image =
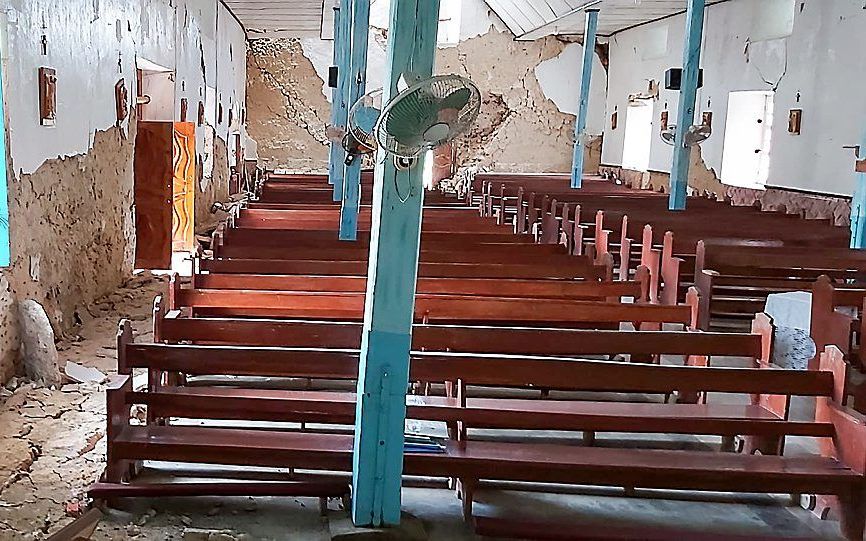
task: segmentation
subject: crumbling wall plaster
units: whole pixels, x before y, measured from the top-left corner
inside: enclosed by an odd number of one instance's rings
[[[229,160],[227,143],[219,137],[214,137],[214,164],[213,175],[208,180],[195,200],[195,218],[196,228],[199,232],[203,227],[216,221],[210,210],[214,201],[226,201],[229,196]]]
[[[119,127],[95,133],[93,147],[87,154],[45,161],[35,172],[13,179],[10,183],[10,225],[12,262],[10,267],[2,270],[0,281],[0,379],[4,380],[14,374],[18,349],[17,302],[31,298],[43,306],[56,333],[61,336],[83,320],[89,303],[116,290],[131,273],[134,250],[134,220],[131,206],[133,183],[132,163],[134,143]],[[133,137],[135,125],[133,121],[128,125]]]
[[[196,121],[199,100],[207,101],[206,114],[223,142],[242,128],[245,82],[246,41],[243,29],[223,6],[208,0],[12,0],[1,2],[7,14],[8,58],[4,58],[7,139],[9,143],[9,202],[12,263],[0,272],[0,383],[14,374],[19,351],[18,304],[28,298],[42,305],[58,338],[68,337],[80,322],[88,318],[93,302],[113,291],[130,277],[134,260],[133,169],[137,62],[146,60],[175,70],[174,119],[180,121],[180,99],[188,98],[187,121]],[[42,126],[39,120],[37,70],[41,65],[57,69],[57,118],[54,126]],[[207,209],[214,198],[224,198],[227,191],[230,147],[217,143],[218,164],[196,204]],[[115,83],[124,78],[128,92],[130,115],[124,122],[116,122]],[[223,106],[222,119],[216,118],[219,104]],[[207,100],[209,89],[213,88],[213,99]],[[201,157],[204,144],[196,145]]]
[[[566,48],[566,44],[552,37],[532,42],[516,42],[509,33],[492,31],[480,36],[466,40],[456,47],[438,50],[436,67],[437,73],[457,73],[468,77],[476,83],[482,92],[482,111],[479,120],[457,144],[458,163],[463,166],[476,165],[480,168],[502,171],[529,172],[544,172],[569,171],[571,167],[573,142],[574,116],[560,111],[552,100],[546,96],[536,75],[538,66],[561,55]]]
[[[258,157],[264,167],[272,169],[288,169],[302,171],[322,170],[327,167],[328,151],[325,128],[330,108],[322,91],[322,80],[318,75],[312,63],[304,54],[301,43],[297,40],[254,40],[250,42],[248,54],[248,128],[250,136],[258,142]]]
[[[515,42],[511,34],[500,31],[490,22],[487,32],[461,41],[457,46],[437,49],[436,73],[457,73],[471,78],[481,88],[483,103],[480,117],[467,136],[457,141],[458,165],[502,171],[563,172],[571,169],[574,117],[566,110],[574,107],[565,97],[579,81],[579,69],[563,70],[583,50],[579,44],[569,44],[552,37],[532,42]],[[266,167],[306,171],[327,169],[328,151],[325,130],[330,108],[323,86],[331,56],[332,44],[319,40],[254,40],[249,47],[248,79],[249,132],[258,142],[259,156]],[[383,76],[385,43],[383,30],[374,28],[371,34],[368,88],[373,89]],[[603,103],[606,74],[599,61],[593,86],[596,103]],[[600,160],[600,140],[595,138],[588,145],[587,171],[595,171]],[[590,118],[589,132],[598,134],[602,132],[603,114],[600,107]],[[557,71],[570,71],[572,75],[564,76]],[[481,27],[475,20],[473,28]]]

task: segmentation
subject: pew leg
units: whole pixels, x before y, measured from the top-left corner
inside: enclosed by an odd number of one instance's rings
[[[169,375],[167,372],[151,369],[148,372],[148,391],[157,391],[162,386],[166,385]],[[168,424],[166,418],[158,418],[148,409],[146,419],[148,425],[153,425],[164,426]]]
[[[840,525],[843,536],[849,541],[863,541],[864,533],[866,529],[866,491],[860,488],[854,488],[847,494],[839,496],[840,518]]]
[[[462,507],[463,517],[466,522],[472,522],[473,493],[474,493],[475,480],[460,478],[458,481],[458,496],[462,503]]]
[[[730,453],[735,452],[736,448],[736,440],[735,436],[723,436],[720,447],[720,451],[723,452]]]
[[[783,443],[783,438],[779,436],[744,436],[744,447],[743,452],[749,454],[754,454],[759,453],[763,455],[781,455]]]
[[[596,437],[596,432],[592,431],[583,431],[583,442],[585,446],[590,447],[595,445]]]
[[[319,497],[319,507],[320,517],[324,517],[328,515],[328,497]]]
[[[701,393],[694,391],[678,391],[676,394],[676,403],[681,404],[699,404],[701,397]]]
[[[541,399],[548,399],[550,394],[550,389],[541,389],[540,393]]]

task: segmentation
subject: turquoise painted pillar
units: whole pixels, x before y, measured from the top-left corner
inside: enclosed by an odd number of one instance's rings
[[[334,57],[337,68],[337,88],[332,91],[332,126],[338,131],[346,129],[347,109],[347,102],[350,44],[351,4],[352,0],[339,0],[335,15]],[[340,141],[333,141],[330,148],[329,171],[329,183],[333,184],[333,201],[340,201],[342,196],[345,154]]]
[[[348,109],[350,109],[366,91],[366,75],[370,8],[370,0],[353,0],[352,7],[350,69],[348,73],[349,83]],[[343,182],[343,192],[341,208],[340,231],[339,236],[340,240],[353,241],[357,239],[357,218],[360,204],[361,174],[362,158],[356,158],[351,165],[345,167]]]
[[[400,520],[406,392],[408,384],[409,358],[419,253],[423,192],[422,179],[424,167],[423,154],[409,170],[397,170],[391,155],[379,150],[373,192],[372,225],[366,299],[360,358],[353,466],[353,522],[359,526],[396,525]],[[439,0],[392,0],[390,8],[390,31],[388,37],[388,68],[383,90],[384,104],[398,93],[397,86],[402,74],[412,74],[425,78],[432,74],[438,27]]]
[[[581,188],[583,173],[585,153],[586,127],[589,108],[589,103],[593,63],[595,55],[595,48],[599,10],[586,10],[585,24],[580,95],[579,105],[575,128],[575,140],[571,184],[571,188]]]
[[[0,64],[0,158],[0,201],[0,267],[7,267],[11,264],[10,235],[10,223],[8,195],[7,146],[5,132],[5,108],[3,91],[4,87],[2,72],[2,64]]]
[[[853,249],[866,249],[866,173],[861,172],[856,174],[857,179],[854,196],[852,201],[851,216],[851,238],[850,247]],[[858,160],[866,160],[866,132],[864,132],[863,141],[859,148]]]
[[[670,182],[669,210],[685,210],[686,204],[691,148],[685,145],[685,137],[694,122],[699,74],[705,4],[705,0],[688,0],[680,94]]]
[[[337,0],[333,8],[334,13],[333,28],[333,55],[332,66],[337,68],[339,60],[339,48],[338,44],[343,40],[340,39],[341,21],[341,11],[339,7],[339,0]],[[329,167],[328,182],[333,185],[335,176],[334,172],[337,162],[336,152],[340,148],[337,141],[330,141]],[[338,86],[331,88],[331,109],[329,122],[331,126],[336,126],[337,118]]]
[[[341,32],[341,10],[339,6],[339,0],[336,0],[334,7],[333,38],[333,55],[332,66],[338,68],[340,49],[339,45],[342,41],[340,34]],[[338,163],[338,153],[341,148],[339,141],[330,141],[329,168],[328,181],[332,186],[336,175],[335,171]],[[337,81],[337,86],[331,88],[331,100],[330,125],[335,127],[337,125],[338,115],[339,78]],[[337,76],[339,77],[339,70]]]

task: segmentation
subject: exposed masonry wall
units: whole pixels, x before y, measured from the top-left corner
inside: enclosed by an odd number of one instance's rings
[[[145,60],[175,72],[174,119],[180,119],[180,99],[188,99],[190,120],[195,118],[199,101],[204,103],[206,121],[216,130],[214,171],[201,186],[196,206],[207,212],[213,199],[226,197],[231,134],[243,130],[239,120],[245,99],[245,33],[223,5],[209,0],[0,0],[6,15],[2,29],[8,40],[8,58],[4,58],[7,139],[9,143],[9,194],[12,265],[0,271],[0,383],[13,374],[19,351],[18,302],[30,298],[43,305],[57,337],[72,336],[75,325],[86,318],[93,302],[112,292],[131,276],[134,250],[133,183],[136,77],[137,63]],[[37,69],[40,65],[57,69],[57,120],[55,126],[43,126],[39,123]],[[123,78],[129,97],[130,118],[116,127],[115,84]],[[203,129],[198,130],[197,152],[201,159],[204,149]],[[47,41],[46,54],[42,53],[42,37]],[[223,110],[222,120],[216,117],[219,105]]]
[[[478,84],[483,93],[482,114],[469,134],[458,143],[458,164],[502,171],[533,172],[569,171],[571,166],[574,116],[563,112],[544,93],[536,76],[536,66],[560,55],[569,44],[552,37],[532,42],[515,42],[510,34],[492,30],[485,34],[465,40],[456,46],[437,50],[436,70],[440,73],[456,73],[466,75]],[[306,171],[327,169],[328,152],[325,128],[329,118],[330,106],[322,91],[322,80],[299,40],[253,40],[248,50],[248,129],[251,137],[257,140],[259,157],[265,167]],[[600,139],[593,139],[587,154],[587,170],[597,171],[601,146]]]
[[[227,201],[229,193],[229,160],[227,144],[219,137],[214,137],[214,165],[212,176],[207,179],[203,190],[195,197],[195,222],[197,231],[204,225],[212,222],[214,218],[210,211],[211,205],[216,201]]]
[[[300,171],[322,170],[327,168],[328,152],[325,128],[330,107],[322,92],[322,80],[317,74],[312,62],[305,56],[299,40],[254,40],[249,43],[247,73],[248,133],[257,142],[260,165],[270,169],[282,168]]]
[[[87,154],[47,161],[33,173],[11,179],[9,200],[11,217],[12,265],[0,273],[0,381],[13,375],[18,351],[17,299],[31,298],[43,305],[57,334],[61,334],[87,317],[81,314],[93,300],[113,292],[131,274],[134,250],[134,222],[131,204],[133,184],[132,168],[135,122],[131,120],[127,136],[119,127],[96,133],[92,148]]]

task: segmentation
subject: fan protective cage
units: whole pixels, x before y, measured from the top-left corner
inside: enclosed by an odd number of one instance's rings
[[[375,148],[376,143],[373,133],[377,121],[382,108],[382,89],[376,89],[359,98],[349,111],[347,125],[350,136],[365,147],[371,149]]]
[[[468,79],[457,75],[440,75],[423,80],[402,91],[384,107],[375,128],[376,141],[383,149],[399,157],[412,158],[427,150],[433,149],[451,141],[468,129],[478,116],[481,104],[481,95],[476,85]]]

